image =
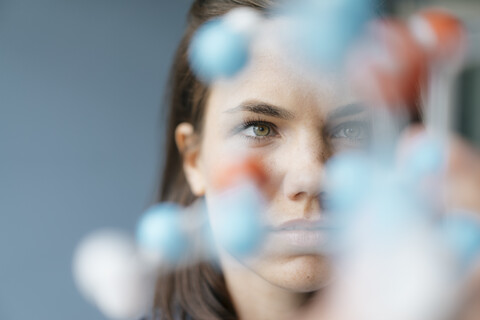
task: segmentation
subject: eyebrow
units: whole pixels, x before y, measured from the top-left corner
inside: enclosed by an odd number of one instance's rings
[[[283,119],[287,120],[291,120],[295,118],[293,113],[283,108],[266,103],[262,102],[252,101],[248,101],[243,103],[238,106],[225,111],[225,113],[234,113],[244,111],[252,112],[255,113],[269,116]]]
[[[367,110],[366,106],[359,103],[351,103],[353,104],[348,104],[337,108],[330,113],[327,117],[327,122],[331,122],[341,118],[358,114],[363,112]]]

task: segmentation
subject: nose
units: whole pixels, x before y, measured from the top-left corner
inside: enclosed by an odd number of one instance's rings
[[[314,201],[318,202],[322,188],[321,183],[324,170],[325,164],[330,155],[324,143],[320,140],[315,141],[303,139],[302,141],[298,141],[290,154],[286,167],[287,169],[284,177],[283,186],[284,195],[290,200],[295,201]]]

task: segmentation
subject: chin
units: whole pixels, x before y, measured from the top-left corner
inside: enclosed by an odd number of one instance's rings
[[[267,258],[256,266],[251,266],[262,278],[274,285],[293,292],[311,292],[319,290],[325,287],[331,282],[332,274],[331,266],[329,260],[325,256],[317,255],[302,255],[298,256],[283,257],[271,260]]]

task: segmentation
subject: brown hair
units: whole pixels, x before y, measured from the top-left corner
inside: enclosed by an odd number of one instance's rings
[[[182,159],[175,142],[175,129],[181,122],[187,122],[192,124],[197,135],[202,132],[202,125],[208,92],[208,87],[200,81],[193,73],[188,62],[188,50],[193,34],[202,24],[211,19],[220,16],[237,7],[250,7],[264,12],[273,5],[274,0],[196,0],[191,6],[187,20],[187,27],[176,53],[171,71],[169,83],[167,89],[169,110],[166,143],[165,164],[157,201],[168,201],[178,203],[182,205],[190,205],[195,199],[186,180],[183,170]],[[154,312],[161,314],[161,319],[193,319],[197,320],[236,319],[237,317],[222,274],[218,269],[207,263],[202,263],[186,268],[179,268],[173,272],[160,275],[158,279],[154,303]]]

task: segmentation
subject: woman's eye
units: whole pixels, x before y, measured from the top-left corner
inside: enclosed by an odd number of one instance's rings
[[[274,125],[272,124],[260,122],[245,122],[242,126],[242,130],[241,130],[243,135],[248,138],[259,139],[265,139],[270,137],[274,135],[275,133]]]
[[[332,138],[341,138],[356,142],[356,141],[361,142],[367,140],[369,137],[369,128],[368,124],[360,121],[353,122],[348,122],[340,125],[336,127],[333,131],[331,135]]]

